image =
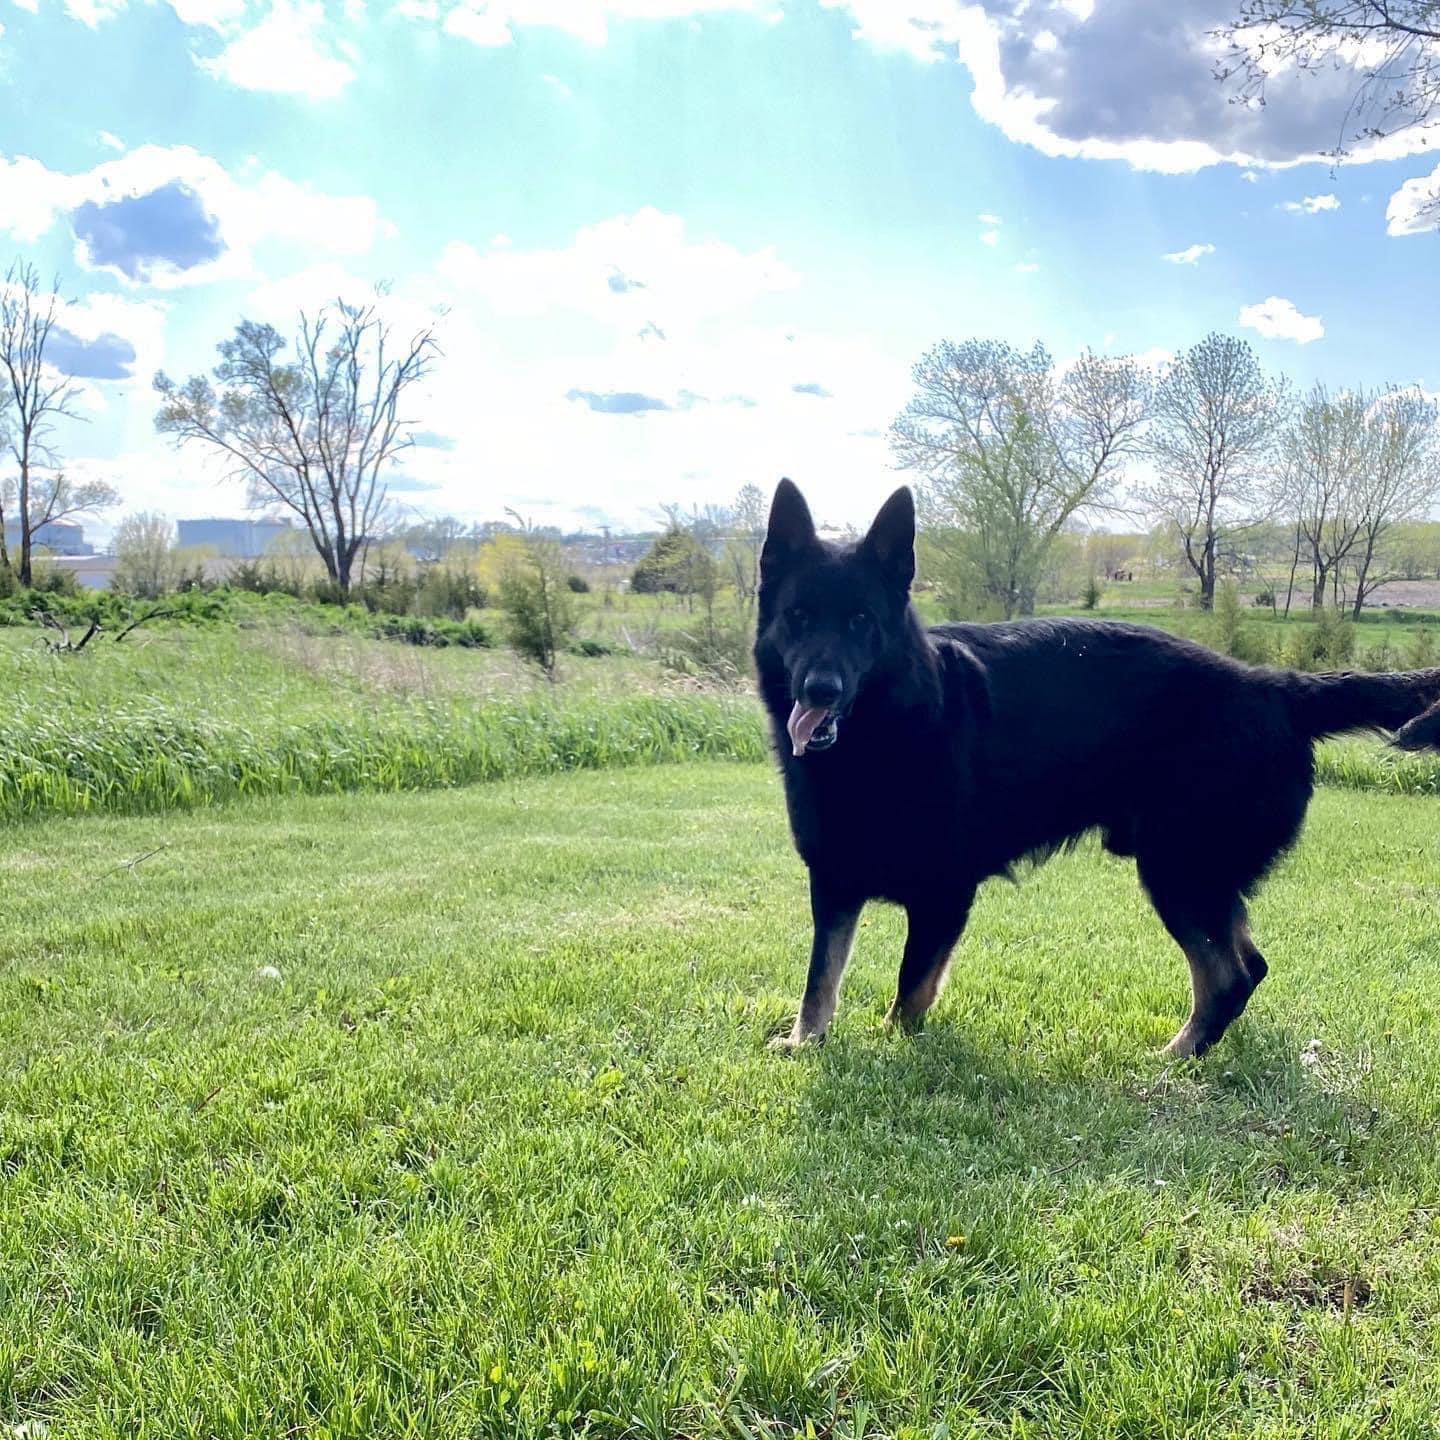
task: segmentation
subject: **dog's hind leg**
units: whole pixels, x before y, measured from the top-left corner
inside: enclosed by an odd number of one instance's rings
[[[1165,1048],[1166,1053],[1177,1058],[1201,1056],[1222,1037],[1231,1022],[1240,1015],[1268,968],[1249,935],[1244,905],[1237,895],[1210,904],[1146,877],[1142,866],[1142,876],[1158,914],[1186,956],[1191,976],[1192,1004],[1190,1016]]]
[[[810,888],[814,933],[805,990],[800,1009],[790,1033],[772,1040],[772,1049],[796,1049],[808,1040],[822,1038],[834,1014],[841,979],[850,954],[859,917],[864,903],[832,891],[811,872]]]
[[[952,951],[963,931],[974,896],[974,888],[947,896],[943,902],[932,900],[921,906],[908,906],[908,932],[897,984],[897,993],[885,1023],[911,1031],[919,1029],[925,1015],[940,993]]]

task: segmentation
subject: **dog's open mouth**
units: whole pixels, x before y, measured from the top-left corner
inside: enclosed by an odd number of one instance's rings
[[[787,726],[795,757],[802,756],[809,751],[819,752],[831,748],[838,736],[838,715],[823,707],[808,707],[797,701],[793,707]]]

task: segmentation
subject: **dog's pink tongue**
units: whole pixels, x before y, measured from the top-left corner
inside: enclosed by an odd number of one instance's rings
[[[805,707],[798,701],[794,704],[787,726],[795,757],[803,755],[815,731],[822,722],[828,712],[824,707]]]

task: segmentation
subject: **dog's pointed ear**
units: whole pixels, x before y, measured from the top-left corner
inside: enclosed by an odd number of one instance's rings
[[[795,556],[815,546],[817,540],[815,528],[808,506],[798,487],[786,477],[779,482],[772,502],[761,559],[762,577],[773,575]]]
[[[915,573],[915,539],[916,521],[913,495],[908,486],[902,486],[893,493],[881,508],[862,542],[862,549],[877,562],[888,578],[908,592]]]

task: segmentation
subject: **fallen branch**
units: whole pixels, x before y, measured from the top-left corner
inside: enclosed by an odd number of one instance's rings
[[[164,850],[168,848],[168,841],[128,861],[122,863],[103,873],[99,878],[106,878],[122,870],[132,871],[145,861]]]

